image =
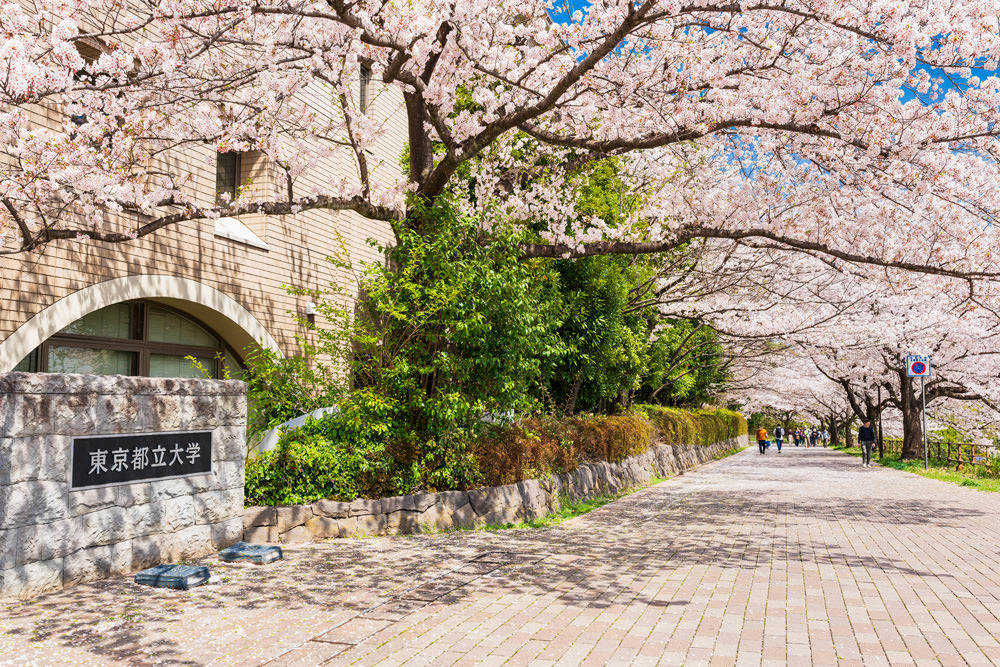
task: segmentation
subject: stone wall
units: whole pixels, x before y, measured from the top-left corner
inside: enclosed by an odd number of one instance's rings
[[[643,454],[628,458],[618,464],[603,462],[584,464],[571,473],[555,475],[548,479],[532,479],[509,485],[465,491],[452,491],[348,502],[323,500],[307,505],[248,508],[244,513],[243,540],[260,543],[289,543],[336,537],[408,533],[492,524],[511,523],[543,516],[557,509],[560,496],[576,501],[648,484],[652,477],[678,473],[732,451],[747,446],[747,436],[741,436],[707,446],[689,445],[655,445]]]
[[[0,373],[0,597],[24,596],[114,574],[130,572],[164,562],[207,554],[238,541],[242,534],[246,400],[245,383],[235,381],[48,374]],[[212,430],[212,474],[76,490],[70,488],[71,440],[74,436]]]

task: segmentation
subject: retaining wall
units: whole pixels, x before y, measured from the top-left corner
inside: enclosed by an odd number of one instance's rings
[[[617,464],[604,462],[583,464],[572,473],[555,475],[548,479],[532,479],[509,485],[465,491],[451,491],[347,502],[323,500],[311,504],[273,507],[251,507],[244,511],[243,539],[247,541],[261,543],[288,543],[347,536],[396,534],[515,522],[543,516],[558,509],[559,497],[567,497],[573,501],[621,491],[648,483],[654,475],[661,476],[680,472],[747,445],[747,436],[741,436],[710,445],[655,445],[643,454],[628,458]]]
[[[208,554],[240,540],[242,532],[246,403],[244,382],[232,381],[54,374],[0,373],[0,596],[26,596],[80,582],[130,572],[164,562]],[[74,490],[72,486],[72,437],[118,434],[146,434],[183,431],[211,431],[211,473],[167,479],[121,483]]]

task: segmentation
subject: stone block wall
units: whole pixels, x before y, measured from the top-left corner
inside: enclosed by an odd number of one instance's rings
[[[0,373],[0,597],[25,597],[71,584],[134,571],[160,563],[207,554],[238,541],[242,537],[246,402],[245,383],[234,381],[53,374]],[[70,489],[72,436],[196,430],[212,430],[212,474],[75,490]]]
[[[247,508],[243,516],[243,540],[259,543],[289,543],[329,538],[368,535],[400,534],[492,524],[512,523],[541,517],[557,509],[561,496],[574,501],[622,491],[649,483],[652,477],[681,472],[734,450],[747,447],[747,436],[741,436],[707,446],[693,445],[654,445],[643,454],[628,458],[619,463],[600,462],[584,464],[571,473],[555,475],[550,478],[526,480],[515,484],[464,491],[451,491],[347,502],[323,500],[307,505]]]

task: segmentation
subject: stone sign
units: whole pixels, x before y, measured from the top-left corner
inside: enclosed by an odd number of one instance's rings
[[[72,465],[71,488],[78,489],[158,479],[164,479],[212,473],[212,431],[179,431],[175,432],[77,437],[72,438]]]
[[[246,384],[233,380],[183,379],[12,372],[0,375],[0,597],[29,597],[56,588],[214,553],[239,541],[242,536],[246,402]]]

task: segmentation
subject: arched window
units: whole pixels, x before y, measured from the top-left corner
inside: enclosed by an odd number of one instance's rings
[[[94,311],[66,327],[43,343],[19,364],[14,370],[37,372],[135,375],[157,377],[205,377],[186,357],[194,356],[210,377],[240,377],[242,366],[239,359],[223,342],[221,338],[200,322],[171,308],[155,302],[135,301],[116,304]]]

